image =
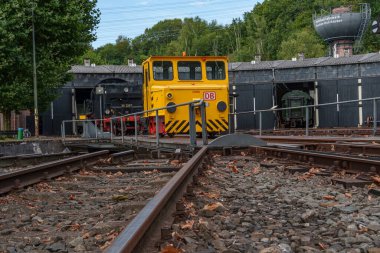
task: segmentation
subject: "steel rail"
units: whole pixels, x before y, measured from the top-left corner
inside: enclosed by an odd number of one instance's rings
[[[350,155],[345,155],[321,152],[310,151],[300,150],[292,148],[265,147],[251,146],[251,150],[256,153],[263,153],[263,152],[267,155],[283,158],[291,159],[298,158],[302,162],[307,162],[311,164],[333,166],[344,169],[351,170],[355,170],[365,172],[380,172],[380,160],[364,158],[357,157]]]
[[[361,143],[367,142],[378,141],[378,139],[376,139],[369,137],[359,137],[355,138],[345,137],[329,137],[313,136],[305,137],[299,136],[301,137],[295,136],[264,136],[254,135],[254,136],[263,140],[267,142],[277,142],[293,144],[298,143],[332,143],[336,142],[337,143],[348,142],[352,143],[359,142],[363,142]]]
[[[78,156],[51,162],[45,163],[25,169],[5,174],[0,175],[0,194],[6,193],[16,188],[20,188],[40,182],[41,180],[53,178],[61,175],[67,172],[71,172],[79,169],[85,165],[85,162],[91,161],[92,162],[96,162],[95,158],[99,158],[103,156],[108,155],[109,151],[105,150]],[[75,166],[78,162],[80,166]]]
[[[147,204],[137,215],[131,222],[120,234],[106,252],[111,253],[126,253],[147,252],[143,250],[144,242],[149,238],[146,238],[148,234],[157,229],[157,219],[163,211],[165,209],[170,209],[168,206],[175,204],[176,199],[184,190],[187,184],[191,179],[207,152],[207,147],[203,147],[200,151],[181,168],[160,191],[154,198],[147,203]]]
[[[380,156],[380,145],[372,144],[350,143],[341,143],[337,142],[339,143],[311,143],[297,144],[305,150],[316,151],[321,151],[323,152],[328,151],[340,153],[359,154],[367,156],[369,155],[374,156]]]
[[[31,165],[31,163],[36,163],[47,162],[50,160],[56,160],[62,157],[62,158],[70,156],[76,155],[79,153],[75,152],[69,152],[65,153],[61,153],[43,154],[30,154],[11,156],[4,156],[0,157],[0,168],[8,166],[18,166]]]

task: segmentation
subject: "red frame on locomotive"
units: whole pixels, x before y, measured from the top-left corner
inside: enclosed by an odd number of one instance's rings
[[[120,135],[121,133],[121,118],[123,122],[124,134],[126,135],[131,134],[131,135],[135,133],[135,117],[133,116],[128,116],[115,118],[111,116],[112,117],[107,117],[103,118],[102,123],[103,131],[106,132],[110,132],[111,128],[111,118],[114,118],[112,123],[113,133],[113,134]],[[139,132],[143,131],[143,126],[141,123],[141,118],[140,116],[136,116],[137,126],[137,131]],[[101,126],[100,121],[102,120],[98,120],[97,119],[96,124],[99,129]]]

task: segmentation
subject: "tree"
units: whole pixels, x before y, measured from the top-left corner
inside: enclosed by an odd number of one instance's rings
[[[319,57],[325,55],[327,51],[326,48],[318,37],[315,36],[313,32],[308,30],[309,29],[305,29],[294,33],[290,35],[288,39],[283,41],[280,46],[280,49],[278,54],[281,59],[291,59],[296,56],[300,53],[303,53],[306,58]]]
[[[40,112],[55,98],[57,89],[65,83],[70,77],[67,72],[72,64],[89,49],[90,43],[95,40],[95,30],[99,20],[99,11],[96,7],[96,0],[74,0],[70,1],[48,0],[37,0],[31,1],[16,0],[12,1],[1,1],[0,6],[0,110],[5,116],[5,125],[8,130],[10,126],[10,112],[33,108],[32,41],[32,23],[34,23],[37,61],[38,99],[39,108]],[[32,15],[32,8],[34,12],[34,19]]]
[[[89,48],[85,53],[85,54],[78,58],[77,62],[75,63],[80,64],[84,64],[84,60],[87,59],[89,59],[92,65],[92,63],[93,63],[97,65],[103,65],[107,64],[106,60],[96,51],[93,48]]]
[[[129,52],[128,57],[132,58],[139,64],[150,55],[181,55],[184,50],[189,55],[228,55],[230,61],[252,61],[256,55],[260,55],[263,60],[289,59],[304,51],[306,57],[318,57],[327,55],[327,45],[317,34],[313,26],[313,14],[318,13],[322,10],[329,10],[333,7],[342,6],[353,6],[353,10],[359,12],[361,0],[264,0],[254,6],[252,10],[244,14],[243,19],[233,19],[230,25],[220,26],[216,21],[208,22],[199,17],[165,20],[159,22],[152,27],[145,30],[143,34],[125,43],[125,50],[121,51],[117,48],[121,47],[120,43],[106,45],[96,51],[105,62],[121,64],[126,57],[124,52]],[[380,51],[380,36],[373,35],[369,28],[364,35],[362,53]],[[372,21],[380,14],[380,0],[368,0],[372,9]]]

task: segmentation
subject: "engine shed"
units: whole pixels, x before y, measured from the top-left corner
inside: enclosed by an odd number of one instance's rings
[[[101,65],[97,66],[88,64],[89,65],[74,65],[69,72],[73,75],[73,79],[62,87],[59,91],[59,95],[55,101],[51,103],[50,109],[41,115],[41,133],[44,135],[61,135],[61,121],[68,120],[79,119],[81,115],[85,115],[91,108],[98,113],[99,103],[98,96],[95,92],[96,87],[107,85],[119,85],[128,84],[129,89],[128,98],[132,98],[141,101],[141,95],[142,77],[142,70],[141,66],[131,65]],[[33,132],[34,130],[34,123],[30,122],[27,127]]]
[[[235,129],[254,129],[259,127],[259,119],[258,114],[238,114],[240,112],[283,107],[282,100],[285,94],[295,91],[302,91],[315,105],[340,101],[355,100],[380,96],[380,52],[339,58],[328,57],[314,58],[300,58],[291,60],[269,61],[235,62],[229,65],[231,91],[237,94],[235,105],[236,112]],[[356,103],[328,106],[313,110],[309,127],[355,127],[365,125],[368,117],[373,116],[373,103],[369,101],[362,104]],[[263,112],[262,129],[284,128],[284,117],[281,113]]]
[[[229,63],[229,71],[230,93],[236,93],[235,109],[237,114],[232,126],[238,130],[259,129],[259,114],[238,114],[241,112],[290,106],[284,106],[283,98],[289,97],[289,93],[296,94],[304,94],[304,100],[316,105],[333,102],[368,98],[380,96],[380,53],[371,53],[338,58],[329,57],[313,58],[301,58],[290,60],[268,61],[236,62]],[[47,111],[41,115],[41,134],[48,135],[59,135],[62,120],[78,119],[80,115],[86,107],[86,101],[90,100],[95,87],[105,83],[128,83],[142,87],[142,66],[130,66],[126,65],[114,66],[108,65],[96,66],[74,65],[70,71],[73,75],[73,79],[62,87],[59,92],[60,94]],[[373,116],[373,103],[369,101],[362,104],[355,103],[323,107],[311,111],[309,127],[354,127],[366,125],[367,118]],[[282,113],[265,112],[262,116],[262,129],[269,129],[287,127],[302,127],[302,124],[287,124]],[[33,121],[28,121],[27,127],[33,133]]]

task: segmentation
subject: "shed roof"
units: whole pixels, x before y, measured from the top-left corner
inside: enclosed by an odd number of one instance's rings
[[[310,58],[306,58],[302,60],[293,61],[291,60],[264,61],[262,61],[257,63],[253,62],[242,62],[238,64],[230,64],[230,70],[233,71],[263,70],[276,69],[301,68],[307,67],[322,66],[330,66],[343,65],[363,63],[367,63],[380,62],[380,53],[368,53],[370,54],[355,55],[348,57],[335,58],[331,57]]]
[[[111,73],[122,74],[129,73],[134,74],[132,73],[141,74],[142,72],[142,67],[138,65],[139,66],[118,65],[108,65],[90,66],[78,65],[74,65],[69,72],[69,73],[78,74],[113,74]]]
[[[369,63],[380,62],[380,53],[371,53],[367,54],[355,55],[348,57],[335,58],[331,57],[309,58],[295,61],[289,60],[264,61],[258,62],[229,62],[229,70],[232,71],[266,70],[278,69],[301,68],[320,66],[331,66],[364,63]],[[134,74],[142,74],[142,67],[139,65],[135,66],[121,65],[104,65],[94,66],[74,65],[68,73],[81,74],[123,74],[127,73]]]

